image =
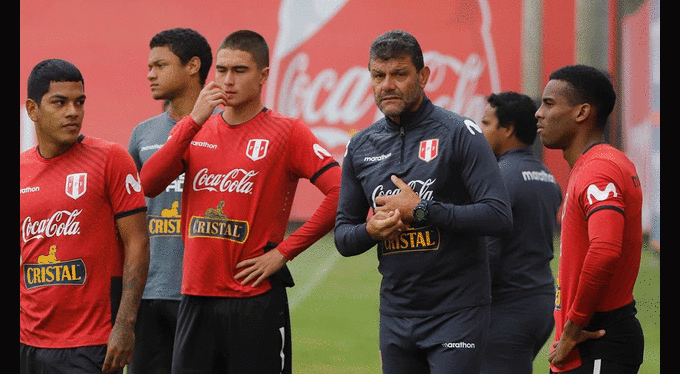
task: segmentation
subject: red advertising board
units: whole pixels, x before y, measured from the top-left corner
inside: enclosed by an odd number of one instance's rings
[[[149,41],[156,32],[173,27],[189,27],[201,32],[215,49],[227,34],[239,29],[251,29],[263,34],[270,46],[270,77],[262,96],[266,105],[284,114],[300,118],[307,124],[331,153],[341,162],[345,144],[353,133],[369,125],[382,115],[374,104],[367,67],[369,47],[375,37],[389,30],[400,29],[410,32],[418,39],[432,73],[425,90],[434,103],[477,120],[482,116],[484,97],[493,92],[521,90],[521,2],[510,0],[451,0],[420,2],[397,0],[388,2],[376,0],[287,0],[210,2],[146,0],[141,1],[94,2],[66,0],[54,4],[33,0],[21,2],[20,105],[26,100],[26,80],[31,68],[42,59],[56,57],[73,62],[83,72],[88,98],[83,133],[127,145],[131,131],[137,123],[160,112],[162,105],[151,98],[146,77]],[[306,181],[300,183],[291,219],[306,219],[321,200],[321,193]],[[22,144],[30,143],[31,127],[22,125]]]

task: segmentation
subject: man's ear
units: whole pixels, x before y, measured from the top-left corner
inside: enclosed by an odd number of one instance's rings
[[[515,135],[515,126],[514,122],[510,122],[507,126],[499,126],[503,131],[503,136],[509,139],[510,138]]]
[[[199,57],[198,56],[194,56],[187,62],[186,66],[189,70],[189,73],[193,75],[199,73],[201,66],[201,61]]]
[[[37,122],[37,112],[39,108],[39,104],[35,102],[35,101],[31,99],[27,99],[25,105],[26,110],[29,117],[34,123]]]
[[[592,116],[595,114],[594,111],[593,107],[588,103],[583,103],[578,105],[577,104],[576,115],[575,119],[577,123],[582,123],[587,120]],[[593,120],[595,120],[594,117]]]
[[[261,77],[260,80],[260,85],[264,85],[268,78],[270,69],[269,67],[266,67],[260,70]]]
[[[431,72],[428,66],[425,66],[420,70],[419,75],[419,84],[422,90],[425,87],[428,81]]]

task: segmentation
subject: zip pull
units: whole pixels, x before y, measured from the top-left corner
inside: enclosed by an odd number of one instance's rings
[[[405,136],[405,132],[403,127],[400,127],[400,133],[401,137],[404,137]]]

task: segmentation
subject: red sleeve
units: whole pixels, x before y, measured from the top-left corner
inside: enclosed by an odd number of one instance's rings
[[[609,161],[594,160],[581,173],[588,177],[583,179],[579,200],[587,218],[589,245],[579,279],[578,287],[573,305],[567,316],[573,322],[582,327],[586,326],[599,304],[603,300],[614,274],[619,259],[622,253],[625,208],[621,178],[621,174],[616,164]]]
[[[149,197],[154,197],[159,194],[184,171],[184,166],[183,159],[192,139],[201,128],[193,119],[189,114],[178,122],[173,128],[165,144],[149,158],[140,171],[140,176],[145,195]]]
[[[127,151],[115,143],[111,148],[108,157],[105,170],[106,176],[106,185],[107,191],[113,210],[114,215],[116,218],[146,210],[146,205],[136,166],[132,158]]]
[[[582,327],[587,325],[599,302],[603,300],[616,269],[617,264],[622,252],[622,243],[624,223],[624,215],[618,211],[610,209],[601,209],[591,215],[588,221],[588,228],[590,245],[584,263],[579,280],[578,288],[573,306],[569,312],[568,317],[571,321]]]
[[[339,166],[336,163],[325,171],[312,182],[320,191],[324,193],[325,198],[310,218],[297,230],[276,247],[290,261],[326,234],[332,230],[335,218],[340,190],[340,181],[341,171]]]

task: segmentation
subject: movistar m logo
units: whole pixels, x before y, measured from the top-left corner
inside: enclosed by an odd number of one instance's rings
[[[587,190],[587,195],[589,204],[593,205],[593,197],[598,201],[602,201],[608,199],[610,193],[613,193],[613,198],[618,196],[614,183],[610,183],[603,189],[605,190],[601,190],[594,184],[590,185]]]

